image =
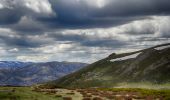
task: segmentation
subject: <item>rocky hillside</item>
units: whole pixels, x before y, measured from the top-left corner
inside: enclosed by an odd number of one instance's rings
[[[110,55],[106,58],[96,62],[76,72],[66,76],[58,80],[51,82],[47,83],[46,85],[52,86],[73,87],[79,88],[80,87],[111,87],[124,82],[130,83],[133,82],[139,82],[137,83],[143,82],[158,83],[156,84],[163,83],[169,83],[170,81],[170,44],[165,44],[161,45],[146,49],[134,52],[119,54],[114,53]]]
[[[88,64],[81,63],[63,62],[55,62],[37,63],[32,63],[16,62],[12,62],[2,61],[0,64],[0,85],[4,85],[21,86],[25,86],[34,84],[39,83],[50,81],[54,80],[71,73],[76,71],[82,68]]]

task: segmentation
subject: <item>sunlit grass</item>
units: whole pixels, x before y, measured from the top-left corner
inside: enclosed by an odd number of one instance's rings
[[[30,87],[0,87],[0,92],[1,90],[0,95],[0,100],[57,100],[55,99],[59,100],[63,100],[59,97],[55,97],[55,95],[51,95],[38,92],[36,92],[32,91]],[[8,92],[9,89],[9,91],[11,90],[15,90],[15,92]],[[4,92],[2,91],[5,90]]]

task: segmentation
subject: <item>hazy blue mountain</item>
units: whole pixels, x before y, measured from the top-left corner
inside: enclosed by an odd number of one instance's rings
[[[87,65],[85,63],[81,63],[67,62],[52,62],[40,63],[22,62],[17,62],[11,61],[13,62],[7,61],[1,61],[0,64],[0,85],[15,85],[20,86],[31,85],[33,84],[45,82],[60,78],[61,77],[68,74],[78,70],[82,68]]]
[[[25,62],[13,61],[12,61],[0,61],[0,69],[14,69],[24,67],[33,63],[29,62]]]

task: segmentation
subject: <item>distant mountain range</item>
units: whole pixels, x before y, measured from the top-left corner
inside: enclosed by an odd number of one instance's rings
[[[40,63],[26,62],[4,61],[0,61],[0,85],[4,85],[19,86],[26,86],[35,84],[49,81],[54,80],[71,73],[76,71],[82,68],[88,64],[83,63],[65,62],[50,62]]]
[[[13,61],[12,61],[0,61],[0,69],[14,69],[24,67],[33,63],[29,62],[25,62]]]
[[[160,45],[150,48],[133,52],[118,54],[114,53],[108,56],[108,57],[89,65],[86,67],[76,72],[63,77],[55,81],[50,82],[44,85],[45,86],[51,86],[72,87],[80,88],[89,87],[112,87],[124,82],[129,83],[133,83],[148,82],[154,84],[170,83],[170,43],[166,44]]]

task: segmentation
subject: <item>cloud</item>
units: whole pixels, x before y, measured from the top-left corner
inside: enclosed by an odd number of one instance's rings
[[[18,21],[20,21],[23,16],[29,16],[33,18],[33,19],[41,17],[49,17],[54,16],[56,15],[52,8],[52,7],[49,1],[47,0],[1,0],[0,3],[0,23],[1,21],[0,25],[6,25],[8,26],[5,27],[9,27],[8,25],[14,24],[18,23]]]
[[[48,61],[50,57],[48,56],[39,56],[35,55],[37,56],[18,56],[16,59],[20,61],[29,62],[41,62]]]
[[[1,21],[0,25],[8,25],[5,27],[9,28],[7,27],[11,27],[9,26],[7,26],[13,24],[18,22],[23,14],[22,12],[17,12],[20,10],[16,9],[0,9],[0,23]]]
[[[163,43],[170,43],[170,31],[169,27],[170,19],[170,12],[169,8],[170,2],[169,0],[11,0],[0,0],[0,55],[2,60],[12,60],[33,61],[31,60],[40,61],[53,61],[51,60],[65,61],[63,60],[71,61],[92,62],[101,59],[114,52],[120,53],[121,52],[132,51],[141,49],[155,45]]]
[[[57,60],[60,61],[66,60],[71,61],[92,62],[105,57],[111,53],[114,52],[118,53],[137,50],[156,45],[163,43],[167,43],[170,42],[169,33],[169,27],[166,27],[169,25],[170,17],[168,16],[150,16],[150,18],[141,20],[133,21],[123,25],[102,29],[104,28],[82,29],[70,29],[58,30],[50,32],[44,32],[39,34],[35,33],[18,33],[7,28],[0,28],[0,33],[5,33],[0,35],[1,46],[3,43],[6,52],[10,54],[5,56],[8,57],[12,54],[14,58],[10,58],[15,60],[15,59],[24,61],[24,57],[26,61],[30,61],[31,57],[36,55],[37,57],[42,56],[48,58],[47,61]],[[41,61],[35,58],[34,61]],[[69,59],[73,57],[75,59]],[[31,22],[33,21],[28,21]]]
[[[53,11],[51,5],[48,0],[35,0],[37,1],[33,0],[11,0],[13,1],[9,0],[2,0],[0,1],[1,9],[7,8],[9,9],[24,8],[25,8],[30,10],[36,13],[43,14],[48,14],[46,15],[50,14],[53,14]]]
[[[141,0],[143,1],[129,0],[126,1],[122,0],[68,0],[33,0],[12,0],[14,1],[6,0],[2,0],[0,3],[3,7],[0,11],[1,14],[0,17],[1,24],[11,24],[13,25],[8,25],[5,27],[15,27],[14,30],[23,33],[26,29],[26,32],[28,32],[26,28],[24,27],[19,27],[22,26],[22,25],[32,29],[30,29],[31,32],[35,31],[35,32],[39,31],[39,33],[43,31],[55,30],[64,29],[78,29],[83,28],[81,29],[96,28],[105,28],[112,27],[128,23],[132,21],[143,19],[147,19],[148,17],[146,16],[157,15],[169,15],[170,11],[169,10],[169,4],[170,4],[169,0]],[[23,18],[25,18],[25,22],[29,22],[30,20],[30,24],[22,23],[21,25],[21,22],[23,22]],[[13,19],[9,18],[9,16],[13,16]],[[32,22],[36,23],[35,26]],[[32,25],[34,25],[34,29]],[[130,6],[133,5],[135,6]]]
[[[14,48],[7,51],[11,52],[18,52],[20,50],[18,48]]]
[[[141,1],[137,0],[139,1],[133,0],[125,0],[127,1],[121,0],[108,0],[107,6],[106,6],[102,9],[94,9],[96,10],[94,14],[94,15],[102,17],[112,17],[117,16],[121,17],[134,16],[149,15],[153,15],[157,14],[155,15],[164,14],[169,14],[169,7],[168,5],[170,4],[169,0],[143,0]]]
[[[0,9],[4,8],[4,7],[1,3],[0,5]]]
[[[42,53],[53,54],[55,53],[68,51],[72,48],[73,48],[78,45],[74,44],[60,43],[62,44],[58,44],[47,46],[42,47],[38,48],[35,48],[31,50],[38,52],[41,51]]]
[[[38,47],[42,46],[47,45],[53,42],[53,40],[52,39],[47,37],[44,35],[38,35],[22,34],[11,31],[10,29],[5,29],[7,28],[3,29],[4,28],[0,29],[0,33],[4,33],[2,34],[0,34],[0,38],[1,44],[11,47],[27,48],[31,48]]]
[[[169,32],[170,32],[169,28],[170,18],[169,16],[150,16],[150,19],[146,19],[135,21],[122,25],[115,27],[102,29],[98,28],[92,29],[83,29],[58,31],[53,33],[47,33],[49,37],[53,38],[58,41],[70,41],[74,42],[79,43],[84,46],[94,46],[104,47],[102,46],[111,47],[120,47],[129,43],[127,42],[133,40],[137,37],[142,37],[146,38],[146,36],[151,38],[149,39],[156,38],[167,38],[170,36]]]
[[[10,27],[14,30],[19,30],[21,34],[22,33],[27,33],[34,34],[38,32],[43,32],[46,28],[44,25],[39,22],[36,21],[30,17],[26,16],[22,16],[19,22],[15,24],[14,24]]]
[[[0,47],[0,53],[1,55],[5,55],[7,53],[5,49],[2,47]]]
[[[169,15],[169,9],[168,11],[169,5],[167,4],[170,4],[169,0],[141,0],[143,1],[129,0],[126,1],[122,0],[109,0],[105,1],[99,0],[72,0],[60,0],[56,1],[54,0],[50,0],[51,3],[54,10],[57,14],[57,18],[42,19],[41,21],[45,22],[45,23],[50,25],[50,27],[61,28],[99,28],[99,27],[103,28],[107,27],[111,27],[128,23],[131,21],[142,19],[146,19],[148,17],[146,16],[157,15]],[[100,7],[102,8],[96,7],[101,3],[99,2],[103,2],[104,6]]]
[[[21,3],[21,5],[22,5],[27,8],[32,10],[37,13],[49,14],[53,14],[53,11],[51,5],[48,0],[35,0],[37,1],[33,0],[17,0],[16,3],[16,4]]]
[[[152,36],[150,37],[166,37],[164,38],[168,37],[166,38],[170,37],[170,33],[169,35],[170,30],[168,26],[169,26],[170,20],[170,16],[151,16],[150,19],[146,19],[137,21],[134,21],[130,23],[122,25],[121,26],[112,28],[112,32],[118,33],[119,34],[123,34],[138,35],[142,35],[146,34],[147,35],[151,34]]]

